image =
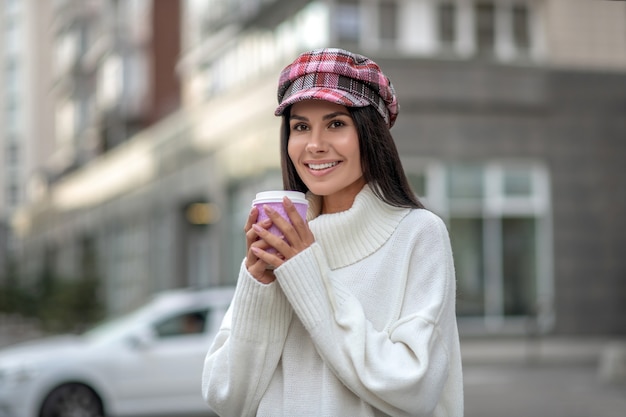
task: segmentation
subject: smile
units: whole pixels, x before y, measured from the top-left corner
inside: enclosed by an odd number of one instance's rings
[[[327,163],[314,164],[312,163],[306,164],[310,169],[315,170],[322,170],[326,169],[331,168],[339,164],[339,162],[329,162]]]

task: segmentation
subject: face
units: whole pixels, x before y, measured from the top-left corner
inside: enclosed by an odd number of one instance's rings
[[[351,207],[355,197],[365,184],[360,159],[359,140],[356,128],[347,107],[321,100],[306,100],[292,105],[289,123],[290,131],[288,143],[288,154],[302,180],[311,192],[323,197],[323,214],[347,210]]]

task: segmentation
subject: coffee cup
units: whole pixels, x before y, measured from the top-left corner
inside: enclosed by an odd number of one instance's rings
[[[305,197],[305,193],[294,191],[273,190],[256,193],[256,197],[253,201],[252,206],[258,208],[258,214],[257,223],[269,218],[265,212],[263,206],[268,206],[272,208],[286,220],[291,223],[283,205],[283,199],[285,196],[289,198],[294,205],[299,215],[306,221],[306,217],[308,206],[308,202]],[[284,238],[281,231],[273,224],[267,231],[277,236]],[[274,253],[276,252],[274,248],[269,248],[266,252]]]

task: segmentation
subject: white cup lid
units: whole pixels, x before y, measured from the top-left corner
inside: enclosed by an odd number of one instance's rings
[[[266,191],[257,193],[255,198],[252,204],[253,206],[260,203],[283,202],[283,197],[287,196],[293,203],[298,204],[304,204],[308,205],[308,200],[306,200],[305,194],[301,192],[295,191],[274,190],[270,191]]]

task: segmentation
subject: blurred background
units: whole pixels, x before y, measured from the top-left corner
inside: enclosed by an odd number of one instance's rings
[[[123,314],[146,302],[155,292],[182,287],[202,288],[234,284],[245,247],[242,229],[255,192],[281,187],[278,141],[279,119],[274,117],[278,73],[302,51],[317,47],[338,46],[372,57],[392,80],[399,95],[400,115],[392,131],[413,187],[430,209],[442,217],[449,227],[455,257],[458,285],[458,317],[466,369],[468,416],[524,415],[607,416],[625,410],[626,403],[609,395],[623,396],[626,377],[626,36],[626,1],[596,0],[0,0],[0,346],[45,334],[82,330],[100,319]],[[571,411],[524,408],[537,397],[523,387],[548,395],[532,378],[539,378],[551,387],[578,377],[582,385],[556,399],[571,406]],[[603,399],[605,411],[576,406],[577,392]],[[492,397],[495,388],[517,387],[518,404],[503,392]],[[502,409],[488,409],[489,399],[504,402]]]

